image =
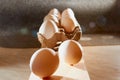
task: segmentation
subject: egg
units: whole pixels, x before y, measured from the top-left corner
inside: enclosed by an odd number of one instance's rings
[[[50,20],[47,20],[43,22],[39,29],[39,33],[43,35],[46,39],[51,39],[49,38],[53,37],[53,35],[57,32],[59,32],[58,28],[54,21]]]
[[[32,55],[32,56],[30,60],[30,70],[37,76],[41,78],[45,78],[48,77],[54,73],[58,67],[59,63],[59,58],[56,52],[53,50],[49,48],[42,48],[38,50]]]
[[[68,34],[69,33],[73,32],[76,26],[80,26],[76,18],[75,19],[74,11],[73,13],[72,9],[68,8],[62,12],[61,21],[61,25],[65,30]]]
[[[54,8],[51,10],[50,11],[48,14],[49,15],[53,15],[57,17],[59,21],[61,17],[61,15],[58,9]]]
[[[59,10],[55,8],[51,10],[50,11],[44,18],[44,22],[46,20],[52,20],[57,24],[58,28],[60,25],[59,20],[60,22],[61,15],[59,11],[57,11]]]
[[[57,17],[53,15],[47,15],[46,17],[45,15],[44,21],[49,20],[51,20],[55,22],[57,26],[60,26],[59,21]]]
[[[66,63],[70,65],[73,65],[77,63],[81,60],[83,51],[82,47],[77,41],[73,40],[67,40],[63,42],[59,47],[58,52],[60,59],[60,61]]]

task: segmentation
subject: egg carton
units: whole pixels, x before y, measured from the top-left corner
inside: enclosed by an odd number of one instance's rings
[[[55,49],[53,50],[58,50],[58,46],[64,41],[69,39],[72,40],[78,41],[81,37],[82,35],[82,31],[80,26],[76,26],[74,30],[72,31],[74,32],[69,33],[65,32],[64,28],[59,28],[59,32],[54,33],[54,35],[50,38],[48,39],[44,37],[41,33],[37,32],[38,41],[41,43],[41,48],[46,48],[44,47]]]

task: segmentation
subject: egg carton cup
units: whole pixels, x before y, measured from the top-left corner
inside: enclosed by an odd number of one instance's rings
[[[80,39],[82,35],[82,31],[80,27],[78,26],[76,27],[75,27],[74,31],[70,33],[65,32],[65,34],[67,37],[67,38],[72,40],[79,41],[79,39]]]
[[[41,33],[37,32],[38,41],[41,43],[41,48],[47,48],[45,47],[50,48],[51,48],[55,50],[58,50],[58,46],[64,41],[69,39],[77,41],[81,38],[82,34],[82,30],[81,30],[80,26],[76,26],[74,30],[72,31],[74,32],[68,33],[64,31],[64,28],[59,28],[59,32],[56,32],[52,37],[48,39],[44,37]]]

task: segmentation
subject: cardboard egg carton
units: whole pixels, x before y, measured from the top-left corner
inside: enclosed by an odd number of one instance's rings
[[[54,35],[50,38],[49,39],[45,38],[42,34],[38,32],[37,34],[38,40],[41,44],[41,48],[45,48],[46,47],[51,48],[55,50],[57,50],[59,45],[64,41],[69,39],[78,41],[81,37],[82,35],[82,31],[80,27],[81,26],[76,26],[78,27],[74,27],[76,28],[72,31],[74,32],[68,33],[67,34],[64,30],[64,28],[59,28],[59,32],[54,33]]]

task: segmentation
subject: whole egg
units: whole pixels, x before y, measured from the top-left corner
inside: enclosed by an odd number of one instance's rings
[[[55,72],[58,67],[59,63],[59,58],[57,53],[53,50],[49,48],[42,48],[38,50],[32,55],[30,62],[30,69],[33,73],[41,78],[49,77],[50,76]]]

